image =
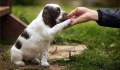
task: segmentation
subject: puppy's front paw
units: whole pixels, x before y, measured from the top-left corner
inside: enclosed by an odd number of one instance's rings
[[[25,65],[26,64],[22,61],[17,61],[15,62],[14,62],[17,66],[24,67]]]
[[[49,67],[49,63],[47,62],[41,62],[41,66],[45,67]]]
[[[72,20],[70,19],[66,20],[70,23],[72,23]]]
[[[73,20],[69,19],[65,22],[67,22],[67,26],[66,27],[72,26],[71,25],[72,21]]]

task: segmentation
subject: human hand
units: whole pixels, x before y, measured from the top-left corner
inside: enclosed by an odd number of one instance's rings
[[[72,25],[70,26],[75,25],[77,25],[75,24],[86,22],[92,20],[97,21],[98,19],[98,12],[96,10],[92,10],[84,7],[79,7],[75,9],[67,15],[69,19],[70,18],[72,21]]]

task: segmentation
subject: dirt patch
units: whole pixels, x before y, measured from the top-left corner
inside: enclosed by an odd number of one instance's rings
[[[48,68],[43,67],[39,65],[35,65],[28,63],[27,62],[25,67],[19,67],[10,62],[10,52],[9,54],[11,46],[12,45],[3,45],[5,46],[1,45],[0,46],[0,68],[1,70],[12,69],[28,70],[65,70],[66,66],[60,65],[62,64],[50,62],[50,67]],[[84,45],[71,46],[67,46],[63,45],[65,46],[57,45],[51,45],[50,49],[49,47],[49,53],[50,51],[49,55],[49,59],[50,61],[54,59],[58,59],[65,58],[70,56],[80,54],[85,48],[86,50],[86,46]]]
[[[86,49],[86,46],[84,45],[68,46],[64,45],[52,45],[49,49],[49,59],[56,59],[67,58],[67,57],[80,54],[82,51]]]
[[[52,65],[49,66],[51,67],[43,67],[39,65],[27,65],[24,67],[19,67],[20,70],[63,70],[67,67],[65,66],[64,66],[56,64],[52,64]]]

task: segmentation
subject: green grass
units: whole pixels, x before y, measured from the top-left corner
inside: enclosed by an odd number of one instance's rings
[[[84,23],[83,23],[72,27],[65,30],[57,34],[55,38],[54,43],[64,45],[71,45],[80,44],[84,44],[86,45],[88,49],[84,51],[81,55],[75,56],[70,57],[70,61],[68,61],[60,60],[60,63],[65,65],[68,66],[68,70],[119,70],[120,68],[120,31],[119,29],[104,27],[97,25],[97,23],[93,21],[88,22]],[[17,16],[21,18],[25,21],[30,23],[38,14],[43,7],[35,6],[32,7],[28,6],[23,7],[21,6],[13,6],[13,13]],[[72,11],[75,8],[73,7],[63,7],[63,11],[64,10],[68,12]],[[96,8],[91,8],[94,9],[98,9]]]
[[[32,20],[36,18],[40,11],[41,11],[42,7],[36,6],[13,6],[12,9],[12,13],[14,13],[14,15],[15,15],[24,21],[28,24],[31,22],[32,22]]]
[[[120,39],[119,30],[117,29],[110,28],[98,26],[96,23],[91,21],[92,22],[89,22],[82,24],[77,25],[64,31],[63,31],[56,36],[56,38],[55,38],[58,44],[70,44],[83,43],[88,46],[87,47],[88,49],[84,51],[81,55],[71,57],[69,62],[67,63],[65,62],[66,65],[68,65],[68,69],[73,70],[119,70],[120,68],[120,50],[119,52],[120,46],[119,47],[120,43]],[[63,64],[63,61],[62,62]]]

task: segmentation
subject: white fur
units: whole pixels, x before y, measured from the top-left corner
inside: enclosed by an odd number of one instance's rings
[[[31,62],[36,63],[40,63],[39,59],[37,58],[40,53],[41,57],[41,65],[44,66],[49,66],[49,63],[47,62],[48,54],[48,49],[52,40],[53,40],[55,35],[59,32],[66,27],[71,24],[71,20],[69,19],[63,22],[58,24],[51,28],[44,23],[42,17],[42,11],[41,11],[37,18],[31,22],[25,30],[31,35],[29,39],[26,39],[21,36],[18,37],[18,41],[19,39],[22,43],[22,45],[21,49],[17,49],[14,44],[11,49],[11,61],[15,63],[16,65],[21,66],[25,66],[25,63],[21,60],[23,59],[27,61],[32,60]],[[54,7],[59,7],[58,5],[54,4],[48,4],[45,6],[49,6],[47,5]],[[62,16],[63,10],[60,15],[56,20],[58,23],[59,21],[59,19],[63,17]]]

